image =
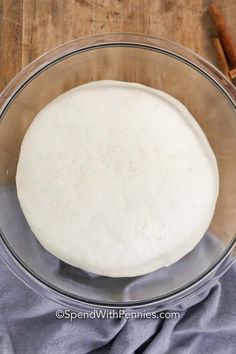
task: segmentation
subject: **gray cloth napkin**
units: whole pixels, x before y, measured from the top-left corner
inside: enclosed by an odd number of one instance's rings
[[[219,354],[236,354],[236,262],[221,279],[217,281],[208,289],[171,310],[180,312],[180,318],[161,319],[78,319],[71,321],[64,319],[56,319],[55,313],[61,306],[46,299],[35,293],[22,283],[0,262],[0,354],[80,354],[86,353],[101,354],[130,354],[134,353],[157,354]]]

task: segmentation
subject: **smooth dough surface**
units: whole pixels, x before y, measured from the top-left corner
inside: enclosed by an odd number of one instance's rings
[[[174,263],[194,248],[203,236],[211,221],[214,212],[219,187],[217,163],[212,150],[202,130],[186,108],[177,100],[163,92],[138,84],[115,81],[97,81],[74,88],[55,99],[39,112],[26,133],[22,145],[17,170],[16,180],[18,197],[24,214],[34,234],[46,249],[63,261],[93,273],[114,277],[135,276],[147,273]]]

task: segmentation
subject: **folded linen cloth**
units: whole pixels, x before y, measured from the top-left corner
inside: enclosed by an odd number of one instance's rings
[[[57,310],[63,307],[35,293],[14,276],[0,260],[0,354],[81,354],[87,353],[98,354],[137,354],[141,353],[150,354],[196,354],[200,353],[217,354],[234,354],[236,345],[236,263],[234,263],[221,279],[216,281],[207,289],[171,309],[171,311],[178,312],[179,316],[174,318],[118,319],[105,318],[89,319],[57,319],[55,314]]]

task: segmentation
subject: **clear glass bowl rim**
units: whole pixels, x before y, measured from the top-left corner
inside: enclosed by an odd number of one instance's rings
[[[17,74],[9,83],[2,92],[0,96],[0,121],[14,99],[25,86],[38,75],[51,66],[64,59],[69,56],[75,55],[87,51],[101,48],[122,47],[132,47],[155,51],[172,57],[183,62],[197,71],[204,76],[223,93],[236,111],[236,90],[233,84],[213,65],[205,59],[190,50],[185,48],[178,44],[155,36],[136,33],[107,33],[82,37],[61,45],[47,52],[33,61]],[[114,303],[110,302],[108,303],[92,301],[88,299],[80,298],[55,287],[37,276],[15,253],[7,241],[7,240],[0,227],[0,236],[2,243],[2,247],[0,247],[0,255],[4,261],[17,277],[27,285],[41,294],[59,303],[73,307],[74,302],[82,305],[111,308],[138,308],[145,307],[161,303],[170,300],[174,298],[178,299],[186,296],[187,292],[196,291],[195,288],[200,288],[206,279],[217,270],[230,254],[236,244],[236,234],[232,239],[225,249],[213,265],[198,277],[194,279],[183,287],[160,297],[142,301],[134,302]],[[5,250],[1,249],[5,246]]]

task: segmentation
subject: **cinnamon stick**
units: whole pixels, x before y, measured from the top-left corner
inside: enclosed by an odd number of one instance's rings
[[[215,49],[216,52],[219,69],[228,77],[229,77],[229,69],[227,60],[221,42],[219,38],[213,38],[213,45]]]
[[[216,4],[211,3],[208,7],[208,10],[211,17],[219,33],[219,37],[223,46],[224,50],[229,61],[232,65],[234,67],[236,67],[236,46],[233,40],[232,34],[226,25],[222,14],[220,10]]]

